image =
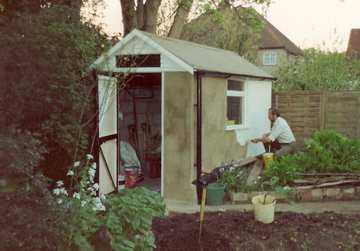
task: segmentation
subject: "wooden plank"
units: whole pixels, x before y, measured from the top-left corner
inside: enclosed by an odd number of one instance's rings
[[[295,188],[298,189],[310,189],[317,188],[330,187],[339,185],[343,185],[347,184],[347,185],[351,184],[355,184],[360,183],[360,180],[358,179],[354,179],[356,180],[345,180],[333,182],[331,182],[315,185],[299,186]]]
[[[310,177],[316,177],[333,176],[341,176],[345,177],[347,176],[360,177],[360,172],[356,172],[352,173],[297,173],[295,174],[299,176]]]

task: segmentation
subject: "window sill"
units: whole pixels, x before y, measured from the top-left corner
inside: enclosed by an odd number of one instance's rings
[[[225,127],[225,131],[238,130],[247,130],[248,128],[247,126],[243,125],[226,125]]]

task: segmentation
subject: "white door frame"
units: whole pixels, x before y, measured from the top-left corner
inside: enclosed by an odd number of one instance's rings
[[[165,90],[164,86],[165,80],[164,82],[165,76],[165,72],[163,71],[161,71],[161,186],[160,193],[163,198],[164,194],[164,141],[164,117],[164,107],[165,109],[164,103],[165,105],[164,99],[165,95],[164,90]]]
[[[164,120],[165,122],[164,115],[164,96],[165,98],[164,91],[165,90],[164,85],[165,81],[164,80],[165,71],[161,70],[162,71],[152,71],[152,73],[157,73],[161,74],[161,120],[161,179],[160,193],[162,197],[164,194]],[[141,74],[145,74],[150,72],[137,71],[136,73]],[[118,93],[117,91],[117,95],[120,95],[119,91]]]

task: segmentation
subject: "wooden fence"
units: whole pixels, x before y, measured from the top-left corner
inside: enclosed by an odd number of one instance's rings
[[[360,138],[360,92],[321,92],[299,91],[291,91],[287,92],[282,92],[274,93],[272,101],[274,107],[277,107],[280,111],[282,116],[287,120],[293,131],[298,141],[302,140],[311,136],[316,130],[325,129],[333,129],[346,135],[351,138]]]

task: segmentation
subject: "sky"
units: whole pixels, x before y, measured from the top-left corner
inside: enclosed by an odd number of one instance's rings
[[[266,18],[276,27],[297,45],[304,49],[305,48],[315,47],[327,50],[333,50],[342,51],[346,50],[347,45],[351,28],[360,28],[360,0],[273,0],[273,1],[266,13]],[[105,30],[110,33],[122,32],[121,17],[121,13],[120,0],[105,0],[106,4],[101,22],[105,25]]]

